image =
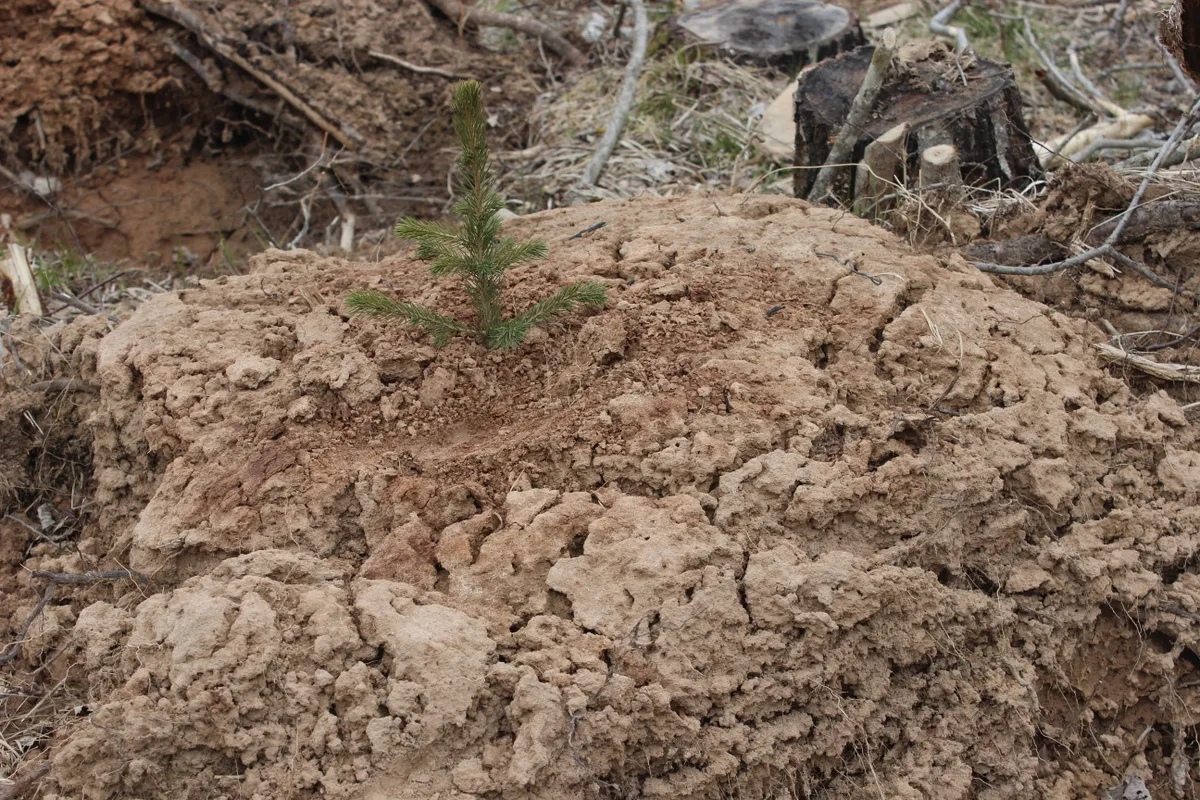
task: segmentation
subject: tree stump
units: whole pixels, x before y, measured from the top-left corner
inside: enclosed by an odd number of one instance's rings
[[[957,149],[953,144],[937,144],[924,149],[921,154],[918,175],[919,186],[924,189],[935,187],[956,187],[962,184],[960,165]]]
[[[894,193],[895,187],[903,170],[907,157],[906,143],[908,132],[908,123],[900,123],[865,146],[863,157],[857,168],[854,185],[854,202],[852,208],[855,214],[862,216],[872,216],[884,210],[883,198]]]
[[[822,60],[857,47],[866,42],[857,17],[847,9],[813,0],[735,0],[716,7],[681,15],[674,20],[674,27],[684,41],[715,48],[737,61],[750,62],[792,69]]]
[[[885,84],[876,101],[872,118],[860,131],[852,151],[851,162],[862,162],[868,144],[906,123],[904,142],[888,143],[890,150],[902,149],[908,186],[919,187],[920,155],[935,145],[953,145],[957,156],[958,173],[967,185],[995,188],[1022,188],[1042,174],[1021,111],[1021,97],[1009,66],[978,57],[957,59],[950,48],[940,42],[901,47]],[[819,167],[823,166],[871,61],[874,46],[865,46],[808,69],[799,79],[795,100],[796,138],[795,165],[809,168],[795,170],[794,194],[807,197]],[[855,189],[854,174],[864,174],[864,170],[844,170],[832,193],[848,202],[854,197],[879,197],[879,186]]]

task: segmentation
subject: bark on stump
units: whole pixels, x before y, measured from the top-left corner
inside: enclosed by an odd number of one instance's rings
[[[813,0],[736,0],[716,7],[681,15],[674,20],[672,27],[677,37],[685,42],[714,48],[738,61],[770,65],[790,69],[817,62],[862,45],[865,41],[857,16],[847,9]]]
[[[873,117],[857,136],[851,162],[862,162],[867,145],[903,123],[909,127],[903,146],[908,186],[919,186],[920,154],[937,143],[955,146],[962,178],[966,184],[994,188],[1022,188],[1041,173],[1021,111],[1021,97],[1009,66],[981,58],[965,61],[961,71],[950,48],[939,43],[916,51],[905,47],[897,56],[889,80],[876,101]],[[796,167],[794,185],[795,196],[806,197],[820,166],[824,164],[867,69],[875,47],[865,46],[809,69],[800,77],[795,99],[796,139]],[[849,203],[857,192],[852,185],[855,170],[846,169],[835,186],[833,194]],[[877,196],[877,188],[865,188],[861,194]]]

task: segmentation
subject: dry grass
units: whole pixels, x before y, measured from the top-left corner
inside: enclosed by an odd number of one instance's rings
[[[773,69],[744,66],[722,58],[701,58],[692,50],[685,49],[648,63],[639,83],[637,98],[626,129],[596,188],[589,189],[585,199],[678,194],[697,188],[747,188],[780,165],[753,147],[758,117],[767,104],[786,88],[789,76]],[[523,202],[522,213],[563,205],[573,199],[575,186],[611,114],[611,102],[622,82],[622,64],[615,59],[576,76],[557,93],[542,96],[529,115],[536,144],[524,150],[501,153],[498,158],[504,170],[500,188],[507,196]],[[779,171],[759,191],[790,193],[790,178]]]

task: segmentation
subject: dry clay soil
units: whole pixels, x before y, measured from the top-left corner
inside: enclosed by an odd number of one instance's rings
[[[66,685],[91,713],[63,726],[26,767],[49,760],[41,798],[681,798],[1096,798],[1127,774],[1141,774],[1158,798],[1193,789],[1200,616],[1200,447],[1180,407],[1162,391],[1136,395],[1093,355],[1099,331],[1004,288],[959,260],[915,254],[863,220],[787,198],[725,196],[612,202],[541,213],[509,223],[510,233],[547,239],[552,257],[513,272],[509,300],[521,308],[567,280],[596,276],[613,287],[609,309],[550,326],[513,354],[491,354],[464,340],[439,350],[401,328],[343,316],[346,291],[372,285],[462,315],[458,292],[405,255],[370,265],[274,250],[255,258],[251,273],[156,297],[109,333],[98,316],[42,331],[15,327],[30,373],[6,373],[5,448],[26,455],[67,426],[91,458],[90,515],[77,543],[6,549],[11,641],[45,586],[28,571],[132,566],[152,580],[59,588],[10,672]],[[99,393],[18,391],[20,381],[73,376]],[[11,502],[29,477],[10,467],[1,486]],[[876,283],[820,252],[853,259]],[[27,535],[16,523],[0,521],[9,542]],[[608,226],[577,239],[567,237],[600,220]]]

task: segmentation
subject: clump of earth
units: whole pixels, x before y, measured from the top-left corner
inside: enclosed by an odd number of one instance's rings
[[[39,452],[68,452],[86,469],[84,522],[73,539],[42,542],[16,520],[3,519],[6,639],[15,640],[47,584],[31,573],[130,568],[149,578],[61,587],[32,624],[9,678],[63,688],[79,702],[27,756],[19,775],[48,763],[42,798],[401,798],[722,797],[755,798],[1092,798],[1136,775],[1159,797],[1195,784],[1200,447],[1182,408],[1163,391],[1137,392],[1096,358],[1097,328],[1021,296],[954,257],[918,255],[869,223],[797,200],[746,194],[602,202],[512,220],[508,233],[547,240],[551,257],[513,271],[506,299],[520,309],[572,279],[600,280],[612,288],[607,310],[564,318],[510,353],[488,352],[465,338],[440,349],[403,327],[345,316],[345,292],[369,286],[464,316],[462,292],[404,253],[370,264],[269,249],[249,271],[155,297],[114,328],[102,317],[14,329],[26,373],[5,367],[2,498],[10,509],[36,500]]]

